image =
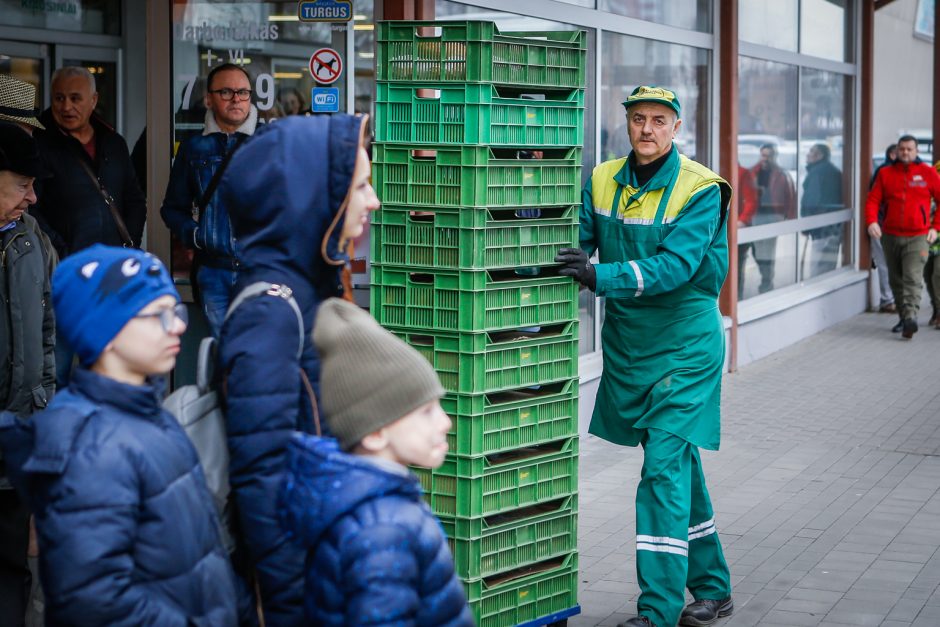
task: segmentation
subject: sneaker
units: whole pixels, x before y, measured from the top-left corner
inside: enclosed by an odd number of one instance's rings
[[[641,616],[634,617],[623,623],[618,623],[616,627],[655,627],[654,623],[652,623],[648,617],[640,615]]]
[[[881,304],[879,308],[879,313],[897,313],[897,308],[894,302],[889,303]]]
[[[710,600],[708,599],[698,600],[688,605],[683,611],[679,621],[679,625],[698,627],[712,625],[720,618],[726,617],[732,615],[734,608],[731,596],[721,600]]]
[[[914,334],[918,329],[918,325],[916,320],[912,318],[904,320],[902,324],[902,329],[901,334],[903,338],[907,339],[911,339]]]
[[[897,324],[896,325],[892,327],[891,332],[893,333],[897,333],[901,332],[902,328],[903,328],[904,322],[903,320],[899,320]]]

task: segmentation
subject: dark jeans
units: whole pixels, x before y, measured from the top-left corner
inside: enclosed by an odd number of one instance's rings
[[[204,310],[207,319],[213,336],[219,337],[221,326],[230,303],[234,295],[232,294],[237,277],[237,273],[233,270],[217,268],[203,265],[198,269],[197,278]]]
[[[25,504],[18,497],[13,489],[0,490],[0,624],[12,627],[20,627],[25,624],[25,617],[31,582],[31,576],[27,564],[27,555],[29,540],[29,512]]]

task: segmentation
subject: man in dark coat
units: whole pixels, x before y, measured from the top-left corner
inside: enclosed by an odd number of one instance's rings
[[[65,67],[54,72],[52,80],[52,107],[41,114],[40,119],[47,130],[36,135],[44,165],[53,177],[37,189],[38,203],[35,209],[37,218],[47,229],[61,259],[95,243],[117,246],[140,247],[146,216],[145,198],[138,184],[125,140],[104,122],[93,115],[98,99],[94,77],[85,68]],[[74,353],[60,341],[56,351],[58,385],[62,388],[67,383]],[[114,217],[115,211],[120,217],[121,225]],[[113,212],[106,197],[112,200]]]
[[[825,144],[820,143],[812,146],[806,157],[806,176],[803,182],[802,217],[813,216],[843,209],[842,173],[830,160],[830,148]],[[843,224],[834,224],[812,229],[806,232],[811,241],[811,264],[809,272],[803,274],[803,278],[811,278],[835,269],[838,265],[840,247],[842,242]]]
[[[25,131],[10,123],[0,123],[0,257],[2,261],[0,268],[0,409],[25,418],[46,406],[55,390],[54,321],[50,298],[49,270],[51,262],[42,244],[37,223],[26,212],[29,205],[37,200],[32,186],[35,178],[43,173],[36,143]],[[15,626],[23,625],[30,579],[27,563],[29,532],[29,510],[13,491],[6,475],[4,459],[0,453],[0,546],[0,624]]]

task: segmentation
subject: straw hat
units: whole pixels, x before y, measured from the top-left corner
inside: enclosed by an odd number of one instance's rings
[[[35,108],[36,94],[36,86],[8,75],[0,74],[0,120],[23,123],[42,130],[46,130],[36,117],[39,111]]]

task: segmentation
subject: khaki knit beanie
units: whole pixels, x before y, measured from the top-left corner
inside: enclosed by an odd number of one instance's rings
[[[445,395],[434,369],[422,355],[380,326],[373,317],[352,303],[331,297],[319,306],[312,339],[320,355],[320,393],[323,410],[330,429],[344,450],[350,450],[367,435],[395,421],[421,406]]]

